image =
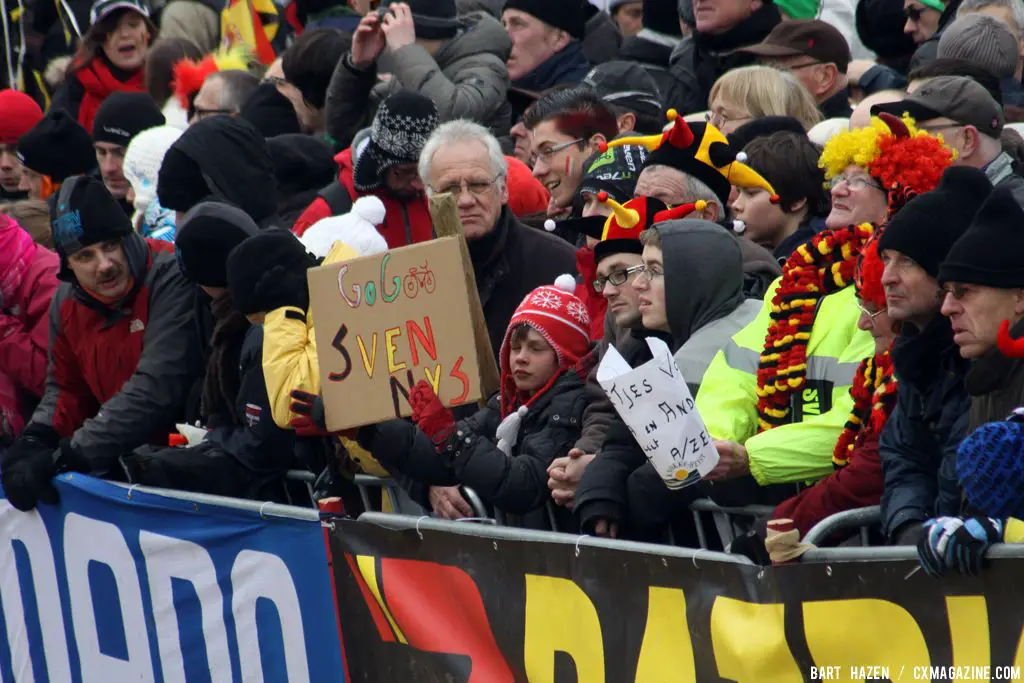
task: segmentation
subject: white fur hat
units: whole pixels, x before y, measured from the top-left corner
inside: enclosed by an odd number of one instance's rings
[[[131,140],[125,154],[123,171],[135,194],[134,206],[138,212],[143,213],[156,196],[158,174],[167,151],[182,134],[181,130],[173,126],[163,125],[142,131]]]
[[[371,195],[362,197],[357,200],[348,214],[321,219],[306,231],[300,240],[309,252],[320,258],[326,257],[335,243],[339,241],[351,247],[361,256],[383,253],[388,250],[387,243],[376,228],[384,221],[385,207],[379,198]]]

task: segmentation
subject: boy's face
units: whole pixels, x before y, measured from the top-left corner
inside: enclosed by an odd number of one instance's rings
[[[644,328],[655,331],[670,332],[666,314],[664,276],[662,251],[659,247],[645,246],[642,254],[642,258],[645,270],[634,277],[632,284],[638,295],[641,320]]]
[[[537,391],[546,385],[558,370],[558,361],[556,353],[549,343],[533,328],[525,328],[522,332],[514,333],[510,344],[509,369],[516,387],[520,392],[529,393]]]

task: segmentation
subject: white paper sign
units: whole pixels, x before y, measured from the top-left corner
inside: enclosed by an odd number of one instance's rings
[[[614,347],[609,347],[597,370],[597,379],[619,414],[668,488],[679,489],[697,482],[715,467],[719,458],[716,450],[696,407],[688,387],[667,345],[658,338],[648,337],[646,341],[654,358],[634,370]]]

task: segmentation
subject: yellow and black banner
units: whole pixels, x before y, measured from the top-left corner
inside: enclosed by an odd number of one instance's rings
[[[869,561],[797,564],[765,569],[716,559],[671,557],[566,543],[510,540],[424,529],[396,531],[363,522],[338,522],[330,537],[341,629],[350,679],[370,683],[514,683],[669,683],[708,682],[776,683],[819,680],[962,681],[1023,680],[1024,560],[995,560],[980,578],[931,579],[912,561]]]

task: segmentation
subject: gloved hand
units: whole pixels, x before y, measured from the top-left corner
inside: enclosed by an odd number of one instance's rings
[[[414,387],[409,396],[409,401],[412,408],[412,419],[422,431],[430,437],[435,446],[440,446],[455,432],[455,420],[452,413],[435,394],[430,383],[421,379]]]
[[[327,430],[324,404],[321,396],[300,390],[294,390],[290,394],[291,398],[290,411],[298,415],[288,422],[298,435],[304,437],[323,437],[332,434]]]
[[[92,470],[92,466],[89,460],[76,448],[72,444],[71,439],[62,439],[59,445],[58,452],[54,454],[54,461],[58,472],[67,472],[69,471],[87,473]]]
[[[260,302],[268,312],[286,306],[292,306],[307,312],[309,305],[308,285],[305,272],[300,273],[280,266],[274,266],[263,274],[254,287],[252,300]]]
[[[51,427],[37,424],[30,424],[7,453],[0,471],[0,481],[8,499],[17,510],[26,511],[33,509],[38,501],[53,503],[57,502],[57,494],[51,483],[51,479],[57,472],[55,461],[56,451],[59,445],[59,436]]]
[[[929,575],[937,577],[943,575],[951,568],[968,575],[977,575],[985,564],[984,554],[992,544],[1001,542],[1003,538],[1003,521],[978,516],[964,518],[952,517],[944,517],[928,520],[924,525],[924,534],[918,543],[918,553],[922,566]]]

